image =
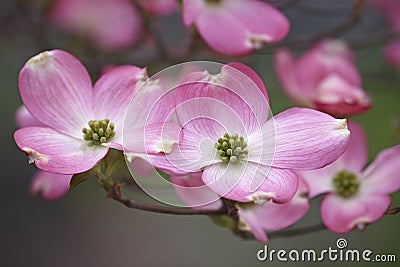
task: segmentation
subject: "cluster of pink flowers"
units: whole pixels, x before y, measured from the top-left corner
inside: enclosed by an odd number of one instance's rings
[[[212,1],[206,0],[186,0],[182,2],[183,22],[188,27],[195,25],[202,38],[214,50],[225,55],[238,56],[248,54],[254,49],[261,48],[264,43],[275,43],[283,39],[289,33],[289,21],[282,13],[266,3],[256,0],[216,0]],[[55,27],[63,31],[76,34],[90,41],[100,49],[111,52],[118,52],[128,49],[134,44],[145,34],[143,24],[146,16],[163,16],[171,14],[178,10],[178,0],[172,0],[54,0],[49,15],[49,20]],[[256,12],[259,16],[253,16]]]
[[[266,232],[284,229],[294,224],[308,212],[310,198],[325,193],[321,206],[322,221],[329,230],[340,233],[362,228],[382,217],[392,202],[388,195],[400,189],[400,146],[384,149],[367,168],[363,169],[368,158],[366,137],[361,126],[346,118],[367,111],[371,106],[371,100],[362,87],[362,81],[351,49],[344,41],[326,39],[315,44],[298,59],[286,48],[279,49],[275,55],[275,64],[278,77],[285,92],[299,107],[291,108],[271,117],[270,102],[266,87],[256,72],[246,65],[234,62],[223,65],[218,74],[211,74],[206,70],[190,71],[179,78],[179,85],[170,90],[161,81],[149,82],[147,69],[128,65],[115,67],[103,73],[93,85],[88,72],[81,62],[68,52],[61,50],[46,51],[30,58],[20,72],[18,85],[23,104],[16,112],[17,130],[13,136],[17,145],[39,169],[32,180],[31,192],[50,200],[59,198],[67,193],[73,176],[96,168],[112,149],[122,151],[129,160],[140,158],[157,170],[170,175],[175,191],[184,202],[193,209],[217,210],[224,204],[222,198],[233,202],[237,212],[238,228],[243,231],[251,231],[257,240],[264,242],[268,240]],[[207,45],[217,52],[230,56],[243,56],[264,45],[282,40],[289,32],[289,20],[280,12],[268,4],[255,0],[182,0],[183,19],[185,26],[195,28]],[[143,20],[138,9],[152,15],[165,15],[178,10],[178,1],[80,0],[57,0],[51,8],[50,20],[58,27],[66,31],[77,33],[97,44],[99,48],[110,51],[120,51],[128,48],[140,39]],[[398,1],[373,1],[390,15],[392,27],[400,26],[398,17],[388,4],[398,7]],[[396,63],[398,43],[391,43],[386,50],[388,57]]]

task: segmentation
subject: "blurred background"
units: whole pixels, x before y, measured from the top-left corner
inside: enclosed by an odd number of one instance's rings
[[[277,114],[292,105],[281,89],[275,75],[272,54],[275,46],[271,46],[242,58],[228,58],[211,51],[199,38],[191,38],[191,33],[182,25],[182,16],[178,6],[162,14],[151,12],[139,5],[138,18],[142,20],[142,28],[137,34],[136,40],[122,48],[99,44],[81,33],[75,34],[60,28],[50,16],[54,3],[49,0],[0,0],[0,72],[1,88],[0,93],[1,135],[0,139],[2,179],[0,187],[0,266],[8,267],[15,266],[97,266],[241,266],[286,265],[291,263],[259,262],[256,257],[257,251],[264,245],[255,241],[242,240],[227,230],[219,227],[205,216],[179,216],[155,214],[128,209],[113,201],[106,198],[103,190],[93,181],[84,183],[57,201],[45,201],[39,196],[30,196],[29,191],[30,180],[36,170],[34,166],[27,164],[26,156],[16,146],[13,139],[15,129],[14,114],[20,102],[17,83],[19,70],[30,57],[42,51],[57,48],[69,51],[81,60],[95,80],[104,67],[122,64],[130,64],[148,68],[150,75],[170,65],[191,60],[210,60],[219,62],[240,61],[250,65],[261,75],[269,91],[273,113]],[[400,142],[400,71],[387,64],[382,57],[381,48],[387,39],[385,18],[376,10],[368,4],[363,10],[362,18],[338,34],[352,45],[356,52],[358,66],[363,78],[363,87],[372,99],[373,107],[368,113],[352,118],[364,127],[369,141],[369,159],[372,160],[379,151]],[[400,253],[398,237],[399,215],[386,216],[363,231],[354,231],[343,236],[324,231],[285,238],[272,239],[268,244],[270,249],[295,249],[314,248],[318,250],[335,246],[338,237],[346,238],[350,248],[369,249],[375,253],[395,254],[400,261]],[[283,11],[292,23],[291,32],[283,43],[296,44],[291,47],[300,52],[309,45],[310,38],[346,22],[351,14],[353,1],[343,0],[332,1],[316,0],[284,0],[270,2]],[[319,223],[319,198],[313,200],[311,210],[294,228]],[[393,195],[393,205],[400,205],[399,193]],[[318,266],[341,264],[326,261]],[[313,263],[294,263],[298,265],[313,265]],[[384,263],[389,267],[396,263]],[[85,15],[91,17],[90,10]]]

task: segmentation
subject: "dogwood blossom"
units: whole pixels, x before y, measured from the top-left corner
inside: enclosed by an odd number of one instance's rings
[[[28,155],[30,162],[35,163],[38,168],[50,172],[64,174],[71,174],[83,172],[92,168],[107,154],[109,147],[122,150],[122,128],[125,112],[130,101],[137,89],[147,78],[146,70],[133,66],[121,66],[107,72],[92,86],[91,80],[85,68],[77,59],[67,52],[59,50],[54,50],[42,53],[30,59],[21,70],[19,77],[19,87],[22,100],[27,109],[33,117],[45,125],[45,127],[28,127],[17,130],[14,135],[17,145]],[[147,132],[157,131],[157,127],[150,125]],[[144,125],[139,119],[137,122],[143,129]],[[149,150],[148,153],[158,153],[158,150],[154,151]]]
[[[320,110],[338,117],[342,117],[359,113],[368,109],[371,105],[369,98],[361,87],[361,77],[354,63],[354,57],[350,49],[343,41],[337,40],[324,40],[313,47],[300,58],[296,61],[292,53],[287,49],[283,48],[278,51],[275,56],[275,63],[278,76],[283,88],[288,95],[296,104]]]
[[[205,71],[191,73],[176,90],[175,100],[176,106],[175,111],[181,130],[182,138],[169,154],[151,157],[152,164],[164,171],[175,174],[185,174],[203,170],[202,179],[205,184],[220,196],[242,202],[254,201],[260,203],[272,199],[276,202],[287,202],[294,196],[299,182],[293,170],[307,170],[320,168],[336,160],[345,150],[349,134],[346,125],[346,120],[334,118],[324,113],[309,109],[291,108],[269,119],[269,100],[263,83],[256,73],[247,66],[237,63],[222,66],[221,73],[212,75]]]
[[[383,150],[367,168],[363,170],[367,160],[367,141],[363,130],[359,125],[354,122],[349,122],[349,128],[351,132],[349,145],[344,154],[335,162],[319,170],[298,172],[299,176],[306,180],[310,191],[310,198],[320,194],[327,193],[323,199],[321,205],[321,214],[323,222],[328,229],[334,232],[341,233],[349,232],[355,228],[363,229],[366,225],[376,221],[382,217],[392,201],[388,194],[398,191],[400,187],[400,167],[398,163],[400,159],[400,146],[396,146]]]
[[[266,3],[256,0],[244,0],[240,1],[234,0],[183,0],[183,17],[185,25],[188,26],[195,24],[198,31],[201,36],[208,45],[217,52],[231,56],[241,56],[249,53],[254,49],[260,49],[264,43],[275,43],[281,40],[288,34],[290,25],[288,20],[282,13]]]

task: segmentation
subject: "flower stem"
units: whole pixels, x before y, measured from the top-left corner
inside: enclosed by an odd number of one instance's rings
[[[178,208],[165,206],[161,206],[143,203],[124,197],[121,192],[121,184],[115,184],[110,191],[108,189],[108,197],[119,202],[129,208],[158,213],[176,215],[222,215],[227,213],[227,210],[225,206],[217,210],[197,210],[189,208]]]

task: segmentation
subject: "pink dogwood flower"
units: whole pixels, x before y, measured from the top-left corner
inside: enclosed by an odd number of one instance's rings
[[[309,208],[309,202],[307,196],[308,189],[304,182],[300,179],[298,189],[294,197],[288,202],[281,204],[274,203],[270,201],[260,205],[251,203],[237,204],[239,220],[239,228],[243,231],[250,231],[259,242],[268,242],[266,231],[275,231],[284,229],[289,227],[302,218],[307,212]],[[196,209],[216,210],[222,207],[222,202],[216,194],[206,186],[201,179],[202,173],[198,172],[182,176],[171,176],[171,180],[177,193],[186,204]],[[207,204],[199,205],[203,203],[209,203]]]
[[[177,0],[138,0],[138,4],[149,13],[155,15],[168,15],[178,10],[179,6]]]
[[[296,61],[292,53],[287,49],[279,49],[275,56],[275,63],[278,76],[283,88],[287,94],[296,104],[320,110],[329,114],[339,117],[343,117],[355,114],[360,113],[370,108],[371,104],[369,98],[361,87],[361,77],[354,63],[354,57],[349,47],[343,41],[337,40],[324,40],[317,44]]]
[[[147,78],[146,70],[133,66],[121,66],[107,72],[93,86],[88,73],[83,65],[73,56],[65,51],[57,50],[51,50],[40,54],[30,59],[22,69],[19,75],[19,87],[22,100],[27,109],[34,118],[46,126],[42,127],[28,127],[17,130],[14,135],[15,140],[20,149],[26,152],[31,162],[35,163],[38,168],[50,172],[62,174],[73,174],[83,172],[92,168],[107,154],[109,147],[122,150],[122,130],[124,115],[130,101],[137,89]],[[138,119],[135,124],[144,131],[145,124]],[[155,126],[150,125],[146,132],[152,133],[157,130]],[[149,149],[149,153],[159,153]]]
[[[351,132],[349,145],[346,151],[338,160],[322,169],[297,173],[301,177],[308,183],[311,197],[324,193],[328,193],[323,199],[321,205],[321,214],[323,222],[328,229],[337,233],[345,233],[357,228],[363,229],[366,225],[376,221],[382,217],[389,206],[391,201],[389,194],[399,190],[400,186],[400,168],[399,164],[400,158],[400,146],[396,146],[391,148],[386,149],[379,153],[375,160],[364,170],[363,169],[367,161],[367,143],[365,135],[362,128],[357,124],[353,122],[349,122],[349,128]]]
[[[248,67],[239,63],[232,63],[223,66],[219,74],[211,75],[207,71],[190,73],[176,89],[175,101],[176,105],[175,113],[181,129],[182,138],[169,154],[151,157],[152,164],[164,171],[175,174],[185,174],[203,170],[202,179],[207,186],[219,195],[240,202],[253,201],[259,203],[272,199],[276,202],[288,202],[297,191],[298,179],[292,170],[307,170],[320,168],[336,160],[345,150],[349,134],[345,119],[336,119],[324,113],[309,109],[293,108],[285,111],[269,119],[269,102],[266,90],[260,77]]]
[[[113,52],[117,52],[125,50],[135,43],[140,37],[142,29],[142,24],[140,15],[135,7],[130,0],[56,0],[50,11],[50,20],[55,26],[64,31],[77,34],[91,41],[94,45],[103,50]]]
[[[186,26],[196,25],[197,30],[206,43],[214,50],[220,53],[231,56],[241,56],[249,53],[254,49],[260,49],[264,43],[275,43],[280,41],[288,34],[290,26],[289,21],[282,13],[266,3],[256,0],[244,0],[240,1],[234,0],[183,0],[183,18]]]
[[[51,173],[43,171],[38,171],[33,177],[31,182],[30,189],[31,194],[35,195],[40,193],[44,199],[51,200],[55,200],[65,195],[69,191],[70,185],[70,181],[73,175],[66,175]],[[39,127],[46,126],[40,122],[31,115],[23,105],[17,109],[15,118],[16,120],[16,124],[19,128],[28,127],[33,127],[37,126]]]

